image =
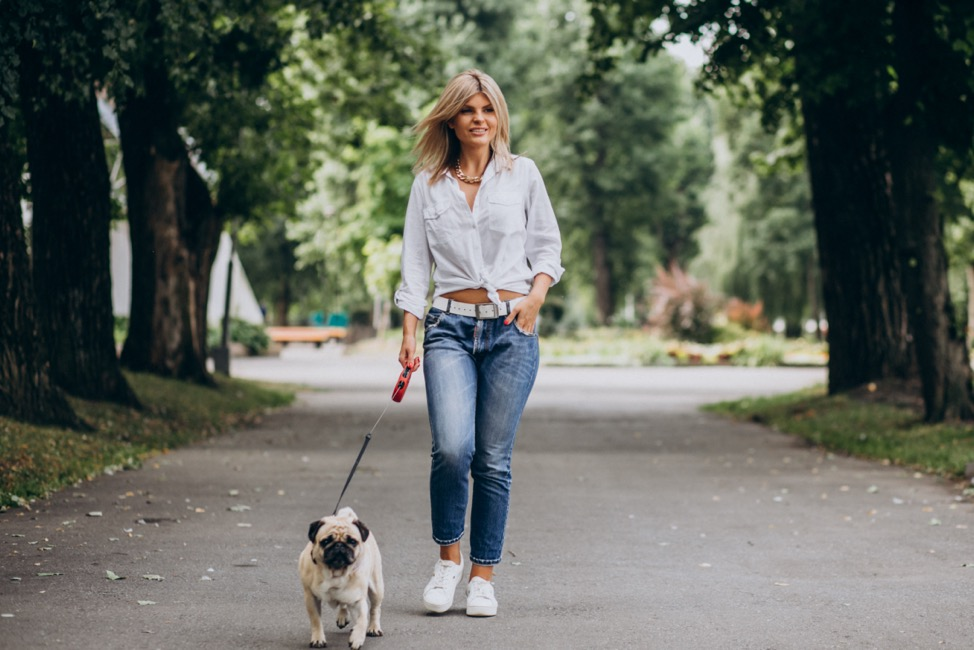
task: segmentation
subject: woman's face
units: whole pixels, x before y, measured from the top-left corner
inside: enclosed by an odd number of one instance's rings
[[[462,147],[478,148],[490,145],[495,135],[497,127],[497,116],[489,99],[484,93],[478,93],[469,98],[455,117],[446,123],[453,129]]]

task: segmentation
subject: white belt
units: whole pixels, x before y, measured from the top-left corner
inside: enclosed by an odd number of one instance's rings
[[[459,302],[443,297],[433,298],[432,307],[450,314],[473,317],[479,319],[496,319],[508,315],[516,304],[523,300],[523,296],[511,300],[505,301],[498,305],[491,303],[480,303],[476,304]]]

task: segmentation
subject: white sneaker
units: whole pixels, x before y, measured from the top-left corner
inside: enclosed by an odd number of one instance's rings
[[[444,560],[439,560],[434,567],[434,575],[425,587],[423,596],[424,604],[427,610],[434,613],[444,613],[452,606],[456,587],[460,580],[463,572],[463,557],[459,564]]]
[[[491,583],[479,577],[475,577],[467,584],[467,598],[466,615],[474,617],[490,617],[496,615],[498,605],[494,593],[493,587]]]

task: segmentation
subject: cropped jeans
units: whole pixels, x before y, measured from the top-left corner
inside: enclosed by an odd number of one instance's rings
[[[504,318],[481,320],[433,309],[426,315],[424,341],[424,373],[432,438],[430,493],[433,540],[440,546],[453,545],[463,537],[471,477],[473,482],[470,517],[470,560],[475,564],[491,566],[501,563],[511,485],[511,457],[521,416],[536,377],[539,363],[538,339],[536,334],[524,334],[515,323],[504,325]]]

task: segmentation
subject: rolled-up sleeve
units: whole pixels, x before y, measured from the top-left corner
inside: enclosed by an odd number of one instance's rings
[[[525,252],[533,273],[546,273],[557,283],[564,272],[561,260],[562,243],[558,223],[540,172],[532,161],[528,186],[527,215],[527,234],[525,246]]]
[[[425,312],[433,261],[426,236],[423,215],[428,194],[426,175],[422,174],[414,179],[406,211],[403,238],[403,246],[401,260],[401,284],[394,297],[395,304],[400,308],[422,319]]]

